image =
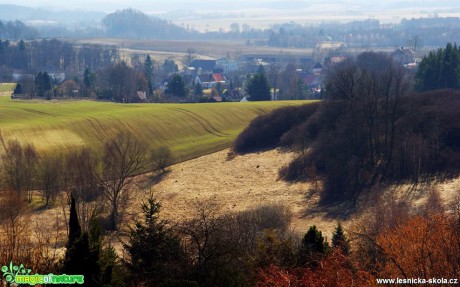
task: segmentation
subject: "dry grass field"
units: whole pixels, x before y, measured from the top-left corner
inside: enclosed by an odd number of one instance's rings
[[[168,58],[172,59],[182,67],[182,62],[186,56],[189,49],[193,50],[196,58],[204,59],[226,57],[237,58],[242,55],[246,54],[257,55],[289,55],[303,57],[311,57],[313,52],[312,49],[288,48],[269,47],[259,46],[248,46],[245,41],[241,40],[223,41],[222,40],[216,41],[185,40],[181,41],[159,40],[137,40],[103,39],[86,39],[79,42],[99,44],[114,45],[121,48],[121,52],[126,56],[134,54],[149,54],[156,61],[161,63],[164,59]]]

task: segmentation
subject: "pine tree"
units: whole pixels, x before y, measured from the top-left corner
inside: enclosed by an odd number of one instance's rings
[[[46,92],[50,91],[52,87],[51,86],[51,78],[48,74],[47,72],[41,73],[43,72],[39,72],[36,77],[35,80],[35,85],[38,96],[43,97],[45,96]]]
[[[178,269],[182,256],[182,252],[179,239],[172,234],[171,230],[167,227],[166,223],[158,218],[158,214],[161,206],[151,195],[147,202],[143,202],[141,207],[144,217],[143,222],[136,221],[134,227],[131,229],[128,243],[123,246],[128,253],[130,260],[127,264],[132,282],[140,284],[142,282],[150,286],[155,286],[164,280],[169,279],[175,279],[174,276],[178,273]]]
[[[167,84],[167,87],[165,91],[165,94],[184,98],[187,94],[187,90],[183,78],[178,74],[173,74],[170,78]]]
[[[339,221],[337,228],[336,226],[336,228],[332,238],[332,247],[335,248],[340,248],[343,253],[343,254],[348,255],[350,254],[350,246],[349,242],[344,233],[342,226]]]
[[[149,95],[153,95],[154,83],[154,75],[153,62],[151,59],[150,55],[147,55],[147,56],[144,62],[144,73],[148,82],[149,86]]]
[[[249,96],[251,101],[268,101],[271,99],[270,90],[269,84],[265,74],[256,73],[250,80],[249,80],[246,86],[246,92],[247,92]]]
[[[314,224],[309,229],[302,240],[298,256],[298,261],[300,265],[305,265],[307,264],[314,265],[323,258],[328,252],[330,248],[327,242],[322,235],[322,232],[318,230]]]

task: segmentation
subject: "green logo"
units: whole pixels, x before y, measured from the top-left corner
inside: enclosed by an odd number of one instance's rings
[[[10,283],[16,283],[15,279],[17,275],[29,275],[31,271],[31,269],[26,269],[23,264],[20,264],[20,266],[17,266],[13,265],[12,260],[9,265],[10,266],[2,266],[1,270],[3,273],[3,277],[5,277],[6,281]]]
[[[64,274],[60,275],[48,274],[49,275],[34,274],[30,274],[31,270],[24,267],[24,265],[16,266],[11,261],[9,265],[2,266],[1,270],[5,279],[8,283],[25,284],[31,285],[42,284],[84,284],[84,275],[68,275]]]

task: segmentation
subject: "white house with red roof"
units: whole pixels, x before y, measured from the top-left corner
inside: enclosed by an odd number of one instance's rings
[[[205,74],[197,75],[195,79],[195,85],[199,84],[204,88],[211,88],[216,87],[218,83],[225,84],[227,80],[225,76],[221,73],[212,73],[208,74]]]

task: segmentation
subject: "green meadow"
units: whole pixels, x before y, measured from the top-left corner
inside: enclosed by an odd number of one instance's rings
[[[84,100],[80,101],[62,100],[58,101],[32,100],[13,100],[8,96],[0,97],[0,138],[3,143],[16,139],[23,143],[33,143],[40,153],[52,152],[56,153],[80,147],[87,146],[101,152],[104,141],[121,132],[127,131],[140,140],[147,143],[153,148],[162,144],[170,147],[175,157],[175,161],[182,161],[229,147],[238,134],[248,125],[250,121],[259,115],[264,114],[280,106],[299,104],[306,102],[259,102],[237,103],[181,104],[122,104]],[[1,146],[0,153],[5,147]]]

